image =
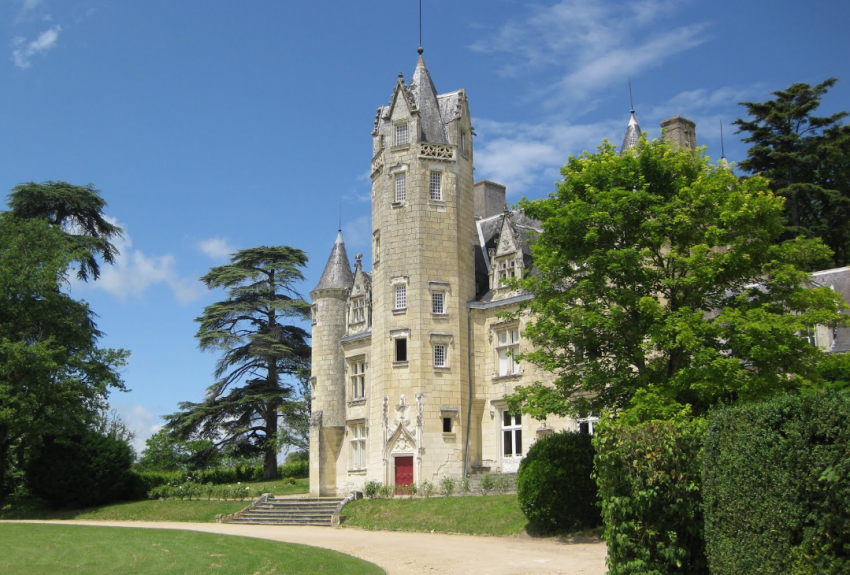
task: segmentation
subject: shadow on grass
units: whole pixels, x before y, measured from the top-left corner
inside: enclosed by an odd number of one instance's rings
[[[525,528],[525,532],[529,537],[536,538],[541,538],[554,539],[561,543],[566,545],[579,544],[589,544],[602,542],[603,526],[599,526],[576,530],[553,530],[530,522]]]

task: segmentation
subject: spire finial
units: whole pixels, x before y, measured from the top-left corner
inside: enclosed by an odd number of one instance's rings
[[[631,114],[635,114],[635,110],[633,102],[633,98],[631,80],[629,76],[628,80],[629,90],[630,102],[631,110]]]
[[[725,161],[725,150],[723,132],[723,125],[722,120],[723,119],[719,120],[720,126],[721,151],[721,159]]]
[[[422,43],[422,0],[420,0],[419,3],[419,46],[417,51],[420,56],[423,54],[424,50]]]

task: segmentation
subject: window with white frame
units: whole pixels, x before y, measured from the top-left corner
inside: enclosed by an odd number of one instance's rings
[[[355,470],[362,470],[366,469],[366,442],[367,432],[365,422],[350,425],[350,469]]]
[[[508,279],[516,278],[516,263],[514,259],[509,259],[498,262],[498,269],[499,285],[505,285]]]
[[[395,175],[395,202],[398,203],[405,202],[406,198],[406,173],[402,172]]]
[[[405,123],[395,124],[395,145],[405,145],[409,143],[408,132],[408,124],[406,121]]]
[[[435,344],[433,347],[433,357],[434,367],[448,367],[447,360],[448,362],[447,353],[447,346],[444,344]]]
[[[366,321],[366,300],[363,296],[352,299],[351,318],[351,323],[354,324],[362,323]]]
[[[432,292],[431,296],[432,310],[432,314],[442,315],[446,313],[445,308],[445,293],[441,291],[439,292]]]
[[[432,171],[430,174],[430,200],[443,200],[442,191],[442,172],[438,171]]]
[[[522,456],[522,434],[521,415],[517,415],[513,414],[507,410],[502,410],[502,433],[503,455],[507,457],[515,457]]]
[[[400,285],[396,285],[394,291],[395,295],[394,302],[394,309],[398,310],[406,308],[406,285],[402,284]]]
[[[519,330],[518,325],[510,328],[504,329],[497,331],[497,346],[496,346],[498,365],[497,376],[505,376],[514,375],[519,373],[519,364],[515,356],[519,353]]]
[[[350,362],[349,367],[349,373],[351,396],[352,401],[365,398],[365,389],[366,363],[364,359],[359,359]]]
[[[805,329],[800,332],[803,339],[811,345],[818,347],[817,328],[814,328],[809,328]]]
[[[592,415],[578,420],[579,434],[592,435],[594,434],[594,427],[595,423],[599,421],[599,417]]]

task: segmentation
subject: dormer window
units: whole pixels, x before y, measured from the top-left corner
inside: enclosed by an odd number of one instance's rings
[[[365,297],[359,297],[352,300],[352,304],[351,323],[354,324],[362,323],[366,321],[366,304]]]
[[[516,262],[513,258],[509,260],[503,260],[498,263],[498,277],[500,286],[505,285],[509,279],[512,279],[516,277]]]
[[[408,122],[397,124],[395,126],[395,145],[406,145],[409,143],[408,130]]]

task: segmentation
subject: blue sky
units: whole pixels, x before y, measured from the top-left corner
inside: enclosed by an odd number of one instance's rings
[[[104,346],[129,348],[133,355],[123,375],[131,392],[112,395],[111,403],[136,431],[138,446],[182,400],[200,401],[211,380],[215,356],[197,350],[195,317],[223,294],[207,291],[197,279],[235,250],[262,245],[291,245],[305,250],[311,259],[301,291],[306,296],[316,284],[334,241],[341,206],[343,232],[350,255],[369,252],[370,134],[376,108],[388,102],[398,72],[409,78],[416,64],[418,40],[418,0],[312,1],[218,1],[0,0],[0,130],[0,191],[27,181],[63,180],[79,184],[94,183],[109,204],[107,214],[126,229],[118,265],[106,270],[98,283],[71,285],[72,294],[89,302],[100,318]],[[795,82],[817,83],[833,75],[842,79],[823,102],[823,113],[850,109],[850,4],[845,0],[792,1],[602,0],[527,1],[516,0],[425,0],[423,26],[424,57],[439,92],[466,88],[474,121],[476,177],[506,183],[510,201],[548,194],[568,156],[596,146],[606,137],[619,145],[629,117],[628,80],[631,76],[638,121],[652,138],[659,134],[658,122],[677,113],[697,122],[697,139],[714,159],[720,156],[719,123],[723,121],[727,158],[737,162],[747,153],[729,123],[744,114],[737,101],[760,101]]]

